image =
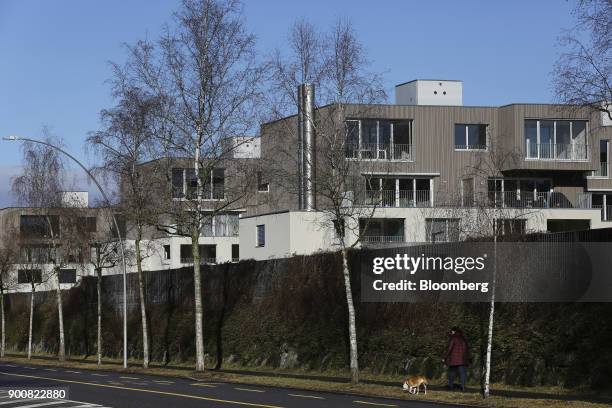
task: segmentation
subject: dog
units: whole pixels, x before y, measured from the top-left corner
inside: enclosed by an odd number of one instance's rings
[[[424,388],[424,392],[425,396],[427,392],[428,379],[424,376],[409,376],[404,382],[402,387],[404,391],[408,391],[412,394],[418,394],[420,390],[422,384]]]

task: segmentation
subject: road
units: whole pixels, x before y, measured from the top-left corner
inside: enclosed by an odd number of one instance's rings
[[[366,408],[389,407],[424,408],[446,407],[450,406],[414,401],[403,401],[390,399],[361,397],[333,393],[315,392],[273,387],[256,386],[217,382],[200,382],[184,378],[153,376],[105,371],[38,366],[19,365],[10,363],[0,363],[0,408],[144,408],[148,407],[163,408],[179,407],[184,408],[230,408],[234,407],[289,408],[337,407]],[[9,396],[9,390],[38,389],[45,387],[64,388],[68,390],[67,399],[14,399]]]

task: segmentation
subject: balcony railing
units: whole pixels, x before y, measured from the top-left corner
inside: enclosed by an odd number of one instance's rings
[[[201,265],[208,264],[216,264],[216,258],[200,258],[200,263]],[[193,258],[189,257],[181,257],[180,259],[182,264],[193,264],[194,262]]]
[[[403,161],[414,161],[412,145],[410,144],[388,144],[362,143],[361,145],[353,144],[346,144],[346,158],[366,160],[380,160]]]
[[[533,160],[546,160],[569,161],[585,161],[589,160],[590,154],[590,145],[586,144],[555,144],[551,143],[545,144],[530,143],[528,140],[526,143],[525,158]]]
[[[373,235],[367,235],[362,237],[362,242],[367,243],[387,243],[400,242],[404,242],[404,236],[402,235],[383,236]]]
[[[492,207],[517,208],[575,208],[577,203],[566,196],[568,195],[558,192],[535,192],[531,191],[507,191],[503,192],[497,191],[488,191],[485,202]],[[480,205],[484,202],[480,201]]]
[[[600,164],[599,169],[594,171],[592,175],[594,177],[608,177],[609,172],[608,169],[608,162],[600,162]]]
[[[430,207],[432,206],[430,190],[373,190],[371,191],[364,191],[356,197],[355,202],[358,205],[384,207],[388,208],[389,207],[408,208],[413,207]]]
[[[482,151],[487,150],[487,146],[485,145],[455,145],[455,150],[480,150]]]

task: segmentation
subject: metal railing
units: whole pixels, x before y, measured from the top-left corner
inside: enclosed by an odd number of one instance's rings
[[[534,160],[583,161],[589,160],[590,154],[590,145],[581,143],[563,144],[545,143],[539,144],[526,141],[525,150],[525,158]]]
[[[216,258],[200,258],[200,263],[201,265],[208,264],[216,264]],[[193,258],[191,257],[181,257],[180,259],[181,263],[186,264],[193,264],[194,262]]]
[[[392,144],[362,143],[361,145],[355,144],[347,144],[345,147],[345,157],[350,159],[373,160],[409,161],[413,161],[414,159],[412,145],[410,144]]]
[[[455,145],[455,150],[487,150],[487,146],[485,145]]]
[[[355,203],[358,205],[370,206],[408,208],[413,207],[432,207],[430,190],[371,190],[369,191],[363,191],[355,197]]]
[[[600,162],[600,165],[598,170],[593,171],[593,172],[592,176],[597,177],[608,177],[609,173],[608,168],[608,162]]]
[[[489,191],[487,194],[487,202],[493,207],[518,208],[575,208],[576,204],[565,194],[558,192],[535,192],[531,190],[527,191],[507,191],[503,192],[497,191]]]
[[[404,242],[404,235],[382,236],[371,235],[367,235],[362,237],[362,242],[367,243],[385,243],[400,242]]]

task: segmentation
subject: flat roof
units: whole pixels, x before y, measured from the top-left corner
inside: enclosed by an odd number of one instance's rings
[[[401,86],[410,83],[419,81],[423,81],[442,82],[463,82],[462,80],[442,79],[416,79],[409,81],[405,82],[395,85],[395,87]]]

